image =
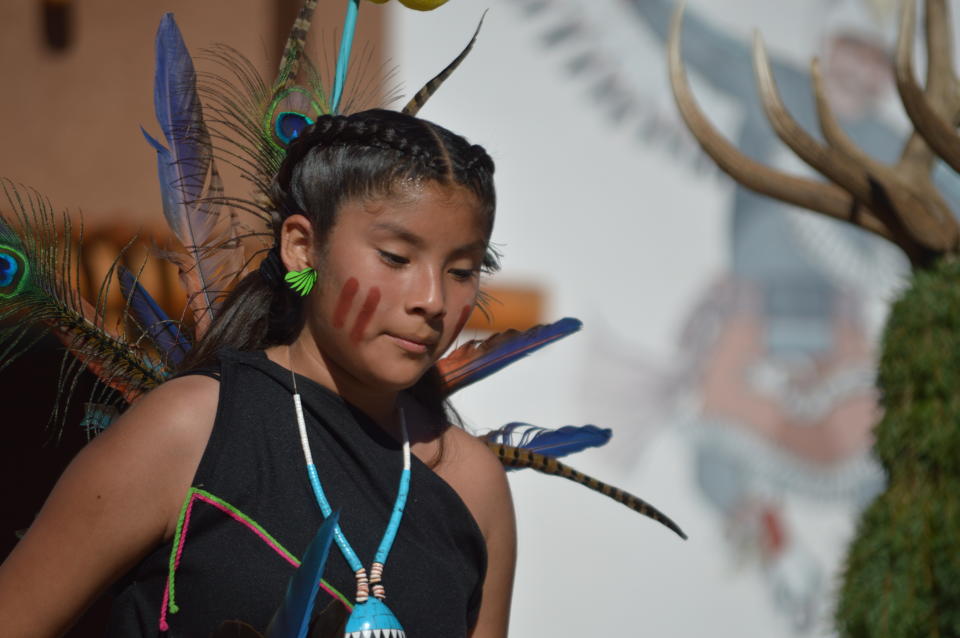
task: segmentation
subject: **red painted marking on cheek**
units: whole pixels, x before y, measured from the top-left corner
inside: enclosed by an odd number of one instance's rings
[[[356,278],[352,277],[347,280],[342,289],[333,315],[333,327],[340,330],[345,324],[347,316],[353,304],[353,301],[359,289],[359,284]]]
[[[355,342],[359,342],[362,338],[367,327],[380,301],[381,295],[380,291],[378,287],[372,287],[368,293],[361,307],[350,335],[351,339]]]
[[[452,343],[457,338],[465,326],[473,310],[473,305],[466,305],[462,309],[453,333],[451,340]]]

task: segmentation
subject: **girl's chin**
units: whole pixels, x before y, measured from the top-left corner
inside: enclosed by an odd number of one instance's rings
[[[365,374],[355,375],[365,380],[367,385],[378,390],[399,392],[411,388],[421,379],[433,363],[432,359],[424,358],[420,360],[403,360],[391,362],[384,364],[382,358],[380,365],[368,366]]]
[[[415,373],[404,373],[386,374],[382,371],[379,372],[377,381],[383,389],[391,391],[401,391],[408,390],[419,382],[426,370],[420,370]]]

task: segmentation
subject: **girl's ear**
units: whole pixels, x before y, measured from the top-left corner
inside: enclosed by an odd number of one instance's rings
[[[316,267],[314,260],[316,239],[311,222],[302,214],[294,214],[286,218],[281,226],[279,250],[281,259],[287,271],[299,271],[309,267]]]

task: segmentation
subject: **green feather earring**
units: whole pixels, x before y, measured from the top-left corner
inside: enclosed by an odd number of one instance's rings
[[[307,267],[299,271],[291,271],[285,274],[284,280],[289,284],[291,289],[302,296],[309,294],[315,284],[318,274],[316,270],[311,267]]]

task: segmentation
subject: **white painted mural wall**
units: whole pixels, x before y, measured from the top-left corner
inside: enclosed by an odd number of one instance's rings
[[[628,128],[611,125],[583,82],[573,80],[563,67],[564,57],[537,41],[543,26],[520,10],[527,2],[454,0],[434,13],[422,14],[395,8],[393,32],[395,56],[408,95],[461,50],[484,11],[488,10],[478,43],[470,57],[421,113],[485,146],[496,161],[499,204],[494,240],[504,253],[502,281],[536,282],[549,292],[549,318],[576,316],[584,320],[585,331],[463,393],[456,406],[478,431],[519,419],[547,427],[594,422],[603,407],[583,395],[582,384],[600,333],[616,336],[624,351],[640,351],[667,363],[675,350],[679,326],[704,288],[726,267],[731,184],[724,178],[695,170],[660,146],[639,143]],[[793,636],[770,602],[773,592],[757,570],[743,569],[732,560],[720,526],[695,489],[689,441],[677,423],[661,423],[632,466],[617,464],[601,451],[579,454],[572,465],[641,496],[667,512],[690,534],[685,543],[664,528],[571,483],[522,471],[511,476],[521,536],[511,635],[579,638],[589,636]],[[761,29],[771,49],[802,62],[817,48],[822,1],[690,0],[687,8],[746,38],[754,26]],[[616,0],[579,2],[583,14],[605,26],[598,45],[626,56],[617,60],[665,113],[671,112],[664,56],[658,45]],[[805,528],[809,544],[832,566],[841,558],[836,548],[852,531],[848,515],[799,502],[786,516],[817,519]],[[721,130],[735,129],[739,114],[732,104],[693,79],[696,94]],[[615,428],[612,446],[629,437],[634,415],[622,412],[603,424]],[[808,635],[831,635],[826,609]]]

